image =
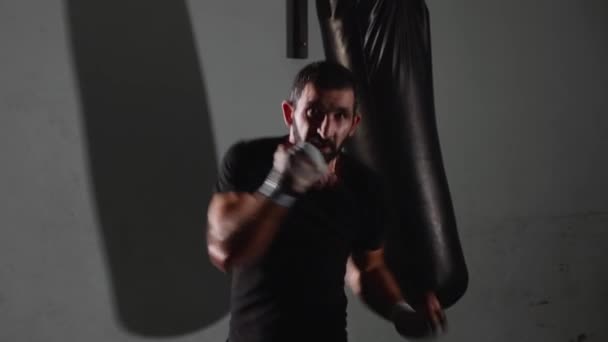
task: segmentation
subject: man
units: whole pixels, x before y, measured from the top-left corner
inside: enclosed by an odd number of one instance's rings
[[[328,62],[315,62],[303,68],[296,77],[289,100],[282,103],[283,118],[289,130],[288,136],[241,141],[230,147],[223,160],[215,193],[209,206],[207,239],[210,259],[217,268],[232,275],[230,342],[314,341],[346,341],[346,297],[344,293],[345,278],[353,291],[373,310],[382,317],[393,322],[400,335],[411,337],[433,336],[445,327],[445,317],[435,295],[429,294],[426,306],[414,311],[404,300],[395,281],[383,261],[382,239],[384,227],[379,181],[369,169],[342,151],[342,147],[355,132],[361,118],[356,109],[356,86],[353,76],[347,68]]]

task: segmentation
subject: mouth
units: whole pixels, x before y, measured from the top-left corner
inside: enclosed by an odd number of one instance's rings
[[[314,144],[319,150],[322,154],[326,156],[333,155],[334,151],[333,145],[325,143],[327,144],[318,145]]]
[[[329,146],[324,146],[319,149],[324,156],[329,157],[334,155],[335,154],[335,150],[333,147]]]
[[[309,142],[322,151],[330,151],[334,150],[332,145],[329,141],[325,141],[319,137],[318,136],[314,136],[309,139]]]
[[[318,148],[321,153],[324,157],[326,161],[327,162],[328,162],[335,157],[336,153],[336,151],[332,144],[327,142],[323,143],[317,143],[311,142],[314,146]]]

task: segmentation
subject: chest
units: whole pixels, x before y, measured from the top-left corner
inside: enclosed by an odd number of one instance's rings
[[[301,262],[308,265],[317,264],[313,267],[329,266],[334,263],[339,265],[343,264],[350,253],[353,243],[360,233],[356,199],[341,188],[334,191],[312,191],[297,201],[282,225],[272,247],[272,253],[292,262]]]

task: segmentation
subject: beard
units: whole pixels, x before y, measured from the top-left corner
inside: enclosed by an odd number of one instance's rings
[[[310,137],[306,140],[310,143],[317,147],[324,157],[327,163],[329,162],[338,156],[344,144],[344,142],[341,144],[337,144],[331,140],[324,139],[315,133]]]
[[[343,147],[348,140],[348,138],[338,144],[330,140],[324,139],[316,133],[305,139],[301,133],[294,124],[293,129],[294,143],[302,142],[305,141],[317,147],[323,156],[326,162],[329,162],[338,156]]]

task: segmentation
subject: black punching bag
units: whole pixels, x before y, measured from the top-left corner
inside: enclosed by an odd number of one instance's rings
[[[386,183],[388,232],[385,247],[386,262],[396,278],[406,298],[413,304],[419,304],[427,290],[435,291],[443,307],[449,307],[463,295],[468,283],[468,274],[458,235],[453,207],[443,166],[435,119],[432,76],[431,49],[428,10],[423,0],[316,0],[317,12],[320,23],[326,57],[351,69],[359,80],[362,118],[358,133],[348,147],[349,151],[378,172]]]

